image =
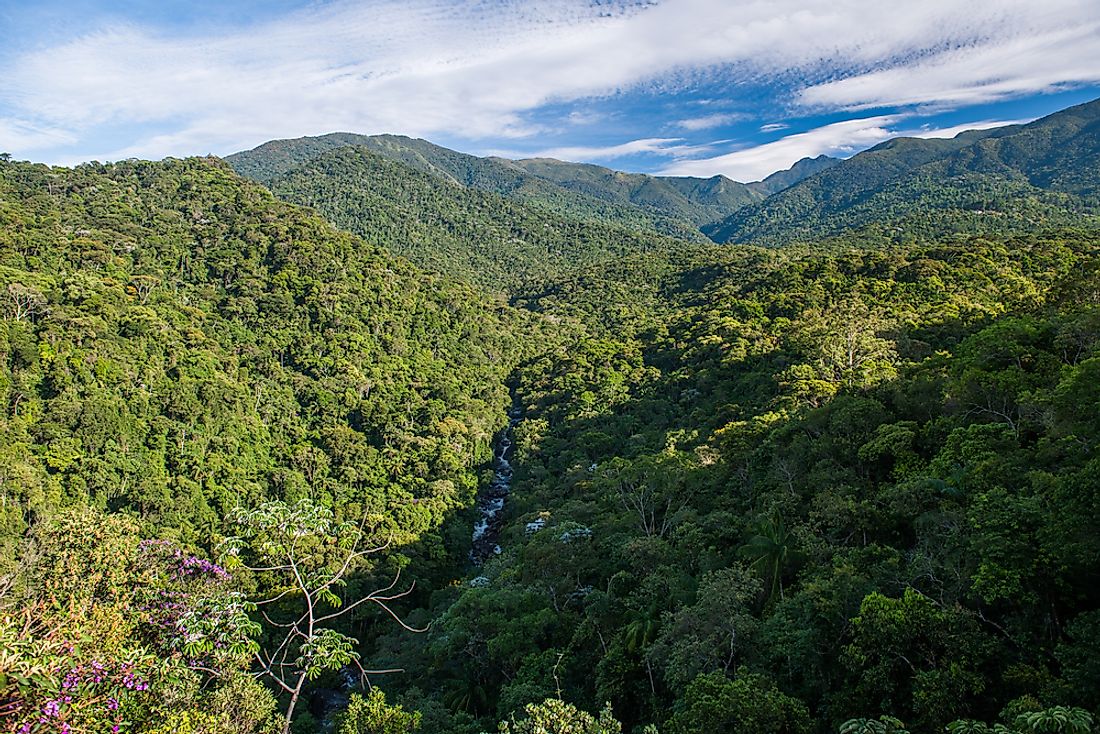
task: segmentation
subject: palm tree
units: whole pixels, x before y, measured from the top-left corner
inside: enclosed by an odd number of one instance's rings
[[[754,528],[755,533],[739,551],[740,555],[750,560],[750,566],[762,574],[767,588],[769,602],[778,593],[780,599],[784,598],[783,593],[782,575],[785,568],[793,559],[795,552],[793,548],[794,539],[778,512],[774,512],[770,517],[757,523]]]

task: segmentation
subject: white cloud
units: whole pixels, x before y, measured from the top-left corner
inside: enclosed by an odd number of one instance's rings
[[[993,101],[1020,94],[1056,90],[1071,84],[1100,82],[1100,16],[1095,5],[1092,10],[1091,20],[1062,27],[1040,29],[993,44],[980,44],[946,51],[915,63],[906,63],[808,87],[799,97],[804,104],[831,109],[841,107],[852,109],[907,105],[932,105],[959,106]]]
[[[657,155],[678,158],[710,152],[715,144],[699,145],[682,144],[683,138],[645,138],[607,146],[564,146],[544,149],[533,152],[526,152],[511,150],[491,150],[490,155],[515,159],[522,158],[549,158],[567,161],[576,161],[585,162],[607,160],[641,154]]]
[[[914,128],[895,128],[897,124],[909,118],[905,115],[886,115],[842,121],[800,133],[790,135],[772,142],[705,159],[681,160],[666,167],[661,173],[667,175],[681,175],[705,177],[721,174],[738,181],[759,181],[774,172],[786,169],[803,158],[824,155],[845,158],[894,137],[951,138],[966,130],[978,130],[1025,123],[1030,120],[983,120],[945,128],[922,126]]]
[[[985,120],[962,124],[946,128],[933,128],[925,126],[914,130],[905,130],[897,133],[902,136],[921,138],[939,138],[950,139],[963,132],[974,130],[982,130],[1012,125],[1024,124],[1033,121],[1033,117],[1028,119],[1006,120]]]
[[[31,150],[75,143],[76,139],[71,133],[57,128],[39,127],[25,121],[0,118],[0,152]]]
[[[790,128],[789,124],[783,123],[771,123],[763,125],[759,128],[760,131],[765,133],[778,131]]]
[[[878,0],[666,0],[650,3],[618,0],[618,4],[570,0],[476,2],[453,0],[343,0],[319,4],[274,21],[209,36],[169,36],[154,28],[122,25],[95,29],[63,45],[37,46],[0,67],[0,116],[78,139],[79,151],[101,158],[226,153],[273,138],[345,130],[486,139],[528,137],[540,131],[530,114],[543,105],[611,95],[659,82],[661,89],[698,88],[707,81],[770,83],[789,90],[800,104],[815,108],[864,107],[882,102],[963,104],[1100,79],[1100,29],[1095,0],[994,0],[983,3],[934,0],[888,4]],[[107,126],[119,130],[154,130],[118,150],[91,150],[88,137]],[[55,147],[48,139],[22,135],[17,153]],[[794,79],[807,80],[807,90],[790,89]]]
[[[743,119],[747,116],[742,113],[717,113],[704,116],[680,120],[675,125],[680,128],[690,131],[697,131],[715,128]]]
[[[894,136],[888,128],[899,119],[891,116],[878,116],[834,123],[812,130],[787,136],[772,142],[710,158],[679,161],[665,168],[661,174],[706,177],[722,174],[737,181],[747,182],[759,180],[776,171],[787,168],[802,158],[827,154],[837,156],[849,155]]]

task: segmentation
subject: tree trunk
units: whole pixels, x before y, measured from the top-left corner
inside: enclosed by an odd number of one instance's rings
[[[292,719],[305,679],[305,673],[302,673],[292,694],[287,710],[282,734],[290,734]]]

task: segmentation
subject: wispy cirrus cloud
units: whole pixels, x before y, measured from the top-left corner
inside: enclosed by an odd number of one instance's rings
[[[675,126],[683,130],[694,131],[707,130],[726,125],[741,120],[745,119],[749,116],[743,113],[715,113],[713,114],[680,120],[675,123]]]
[[[684,144],[683,138],[645,138],[612,145],[600,146],[567,146],[548,148],[526,153],[513,150],[493,151],[493,155],[514,158],[550,158],[569,161],[586,161],[615,159],[642,154],[679,158],[713,151],[713,144],[695,145]]]
[[[902,130],[896,133],[900,136],[922,138],[953,138],[963,132],[974,130],[982,130],[1013,125],[1020,125],[1033,121],[1032,117],[1009,120],[983,120],[966,123],[944,128],[939,128],[928,126],[923,126],[913,129]]]
[[[864,73],[810,86],[798,94],[801,104],[826,108],[864,109],[887,106],[924,105],[964,106],[997,100],[1014,95],[1054,90],[1072,83],[1100,81],[1100,14],[1094,6],[1091,19],[1073,24],[1044,28],[1025,21],[995,42],[976,43],[959,48],[952,48],[919,60],[899,63]]]
[[[63,129],[44,127],[16,119],[0,119],[0,148],[15,150],[24,149],[31,150],[75,143],[76,138],[72,133]]]

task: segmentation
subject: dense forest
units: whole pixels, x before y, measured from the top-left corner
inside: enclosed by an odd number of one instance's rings
[[[541,213],[555,215],[590,225],[624,227],[698,241],[707,241],[695,224],[726,216],[743,204],[758,197],[733,194],[733,206],[718,206],[711,216],[697,216],[699,203],[663,185],[658,195],[643,202],[636,201],[629,190],[610,190],[606,187],[568,185],[559,177],[543,177],[525,169],[522,161],[472,156],[435,145],[424,140],[392,135],[365,136],[347,133],[334,133],[323,136],[268,142],[251,151],[244,151],[228,156],[226,160],[238,173],[266,185],[303,167],[316,170],[315,160],[332,151],[353,148],[424,173],[444,182],[506,198]],[[614,180],[615,172],[599,168],[606,173],[602,180]],[[556,162],[576,172],[581,166]],[[652,176],[638,176],[644,181],[657,181]]]
[[[888,141],[776,193],[755,206],[743,208],[722,221],[702,227],[716,241],[780,245],[795,242],[807,243],[863,229],[870,245],[882,240],[903,240],[960,232],[1004,235],[1097,219],[1100,191],[1096,153],[1100,150],[1100,101],[1094,101],[1044,117],[1032,123],[962,133],[951,139],[898,138]]]
[[[246,158],[271,190],[213,158],[55,167],[0,159],[0,729],[12,732],[169,734],[479,734],[483,732],[617,734],[1091,734],[1100,709],[1100,234],[1093,215],[1094,181],[1071,161],[1095,159],[1093,105],[1028,125],[941,141],[896,141],[843,162],[811,161],[745,206],[738,222],[769,222],[754,244],[720,245],[670,238],[641,223],[536,205],[364,147],[359,136],[303,154],[273,145],[274,162]],[[505,475],[509,482],[487,559],[470,554],[482,495]],[[969,196],[987,189],[1005,215],[996,228],[971,226]],[[584,169],[574,191],[593,188],[604,174]],[[473,163],[424,147],[423,161]]]
[[[270,189],[282,199],[314,208],[333,223],[430,270],[496,290],[512,292],[528,281],[543,279],[578,267],[632,253],[684,247],[685,242],[635,228],[600,224],[567,218],[521,205],[495,194],[461,186],[375,155],[363,147],[346,147],[328,151],[270,182]]]

